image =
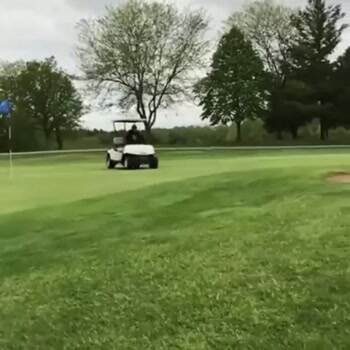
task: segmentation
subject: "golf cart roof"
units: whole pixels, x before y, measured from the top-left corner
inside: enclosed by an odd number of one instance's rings
[[[136,119],[118,119],[113,121],[113,123],[145,123],[140,119],[134,118]]]

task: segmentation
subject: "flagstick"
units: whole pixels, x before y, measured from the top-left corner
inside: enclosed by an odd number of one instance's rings
[[[14,179],[13,178],[13,160],[12,143],[12,130],[11,115],[9,115],[9,126],[8,130],[9,142],[9,160],[10,172],[9,177],[10,175],[10,180]]]

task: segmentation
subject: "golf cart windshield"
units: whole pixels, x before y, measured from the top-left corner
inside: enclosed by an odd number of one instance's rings
[[[114,128],[116,136],[113,143],[121,145],[140,144],[146,144],[144,133],[145,129],[144,124],[141,120],[137,119],[121,119],[113,121]]]

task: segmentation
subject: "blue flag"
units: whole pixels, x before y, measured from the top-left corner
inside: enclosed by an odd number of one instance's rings
[[[11,113],[12,107],[12,105],[10,101],[8,100],[0,100],[0,116],[9,117]]]

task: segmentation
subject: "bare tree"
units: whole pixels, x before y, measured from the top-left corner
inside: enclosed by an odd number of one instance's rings
[[[243,11],[235,13],[229,18],[228,23],[229,29],[233,25],[239,27],[252,42],[255,48],[259,53],[264,63],[266,68],[278,81],[283,82],[285,78],[285,68],[288,64],[289,56],[289,50],[296,35],[295,29],[292,24],[292,15],[295,11],[290,8],[279,4],[272,0],[255,0],[246,4]]]
[[[173,4],[156,2],[151,2],[144,0],[128,0],[121,6],[114,8],[107,8],[107,12],[102,18],[95,20],[83,20],[80,24],[80,43],[77,50],[81,68],[90,82],[99,94],[107,92],[109,98],[118,96],[118,104],[124,109],[135,107],[138,114],[144,122],[146,128],[149,132],[157,119],[157,113],[161,107],[166,107],[175,102],[183,99],[191,88],[196,77],[194,73],[200,67],[208,45],[203,38],[209,24],[202,11],[179,11]]]

